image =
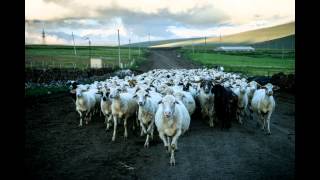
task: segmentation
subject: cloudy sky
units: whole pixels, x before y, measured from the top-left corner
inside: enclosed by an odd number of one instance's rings
[[[121,44],[127,44],[130,37],[131,42],[147,41],[150,32],[150,40],[156,40],[210,36],[226,35],[249,30],[272,26],[294,21],[295,19],[295,0],[25,0],[25,40],[26,44],[42,43],[41,31],[43,27],[46,33],[46,44],[72,44],[72,38],[71,34],[73,31],[76,44],[86,45],[88,42],[84,38],[89,37],[94,45],[117,45],[117,28],[120,32]]]

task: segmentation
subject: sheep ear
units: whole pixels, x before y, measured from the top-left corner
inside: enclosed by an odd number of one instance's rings
[[[162,100],[161,100],[157,103],[160,104],[162,103]]]
[[[177,101],[175,101],[175,104],[181,104]]]
[[[265,87],[263,86],[258,83],[256,83],[258,88]]]
[[[138,92],[140,89],[141,88],[137,87],[135,92]]]
[[[275,85],[273,87],[274,92],[275,91],[276,91],[280,89],[280,87]]]
[[[102,95],[102,93],[103,92],[99,91],[95,93],[98,94]]]
[[[136,94],[132,97],[135,98],[137,97],[137,94]]]

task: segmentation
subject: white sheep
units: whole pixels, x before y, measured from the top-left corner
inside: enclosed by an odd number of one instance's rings
[[[100,104],[101,111],[105,117],[106,130],[109,130],[110,124],[111,126],[112,114],[111,106],[112,102],[111,99],[109,97],[110,92],[110,88],[103,88],[97,92],[101,95],[101,99]]]
[[[246,114],[247,104],[248,106],[248,100],[247,87],[246,83],[241,83],[241,85],[240,87],[232,88],[233,92],[237,95],[238,99],[237,110],[237,118],[239,123],[242,124],[243,124],[243,121],[242,121]]]
[[[86,124],[88,124],[88,120],[90,121],[92,116],[92,112],[94,109],[96,105],[96,100],[95,95],[96,97],[96,91],[88,89],[89,88],[84,88],[81,86],[79,86],[76,90],[76,109],[80,116],[80,121],[79,126],[82,126],[83,124],[82,122],[84,117],[86,121]]]
[[[271,115],[275,108],[275,101],[273,97],[273,89],[276,90],[279,88],[277,86],[273,86],[273,85],[269,83],[264,86],[260,87],[263,89],[260,89],[256,90],[253,96],[251,104],[252,106],[253,112],[256,112],[258,116],[258,120],[257,125],[260,123],[258,123],[260,120],[262,130],[265,130],[265,124],[267,124],[267,134],[269,135],[271,134],[270,127],[270,119]]]
[[[113,89],[112,88],[109,96],[112,100],[111,109],[114,122],[114,129],[112,139],[112,141],[115,141],[116,135],[116,131],[118,120],[123,119],[124,121],[124,129],[125,129],[124,133],[124,137],[126,140],[128,135],[127,130],[127,121],[129,117],[135,116],[138,109],[138,105],[137,104],[133,98],[133,94],[125,92],[121,92],[124,91],[120,88],[118,87]]]
[[[211,80],[203,80],[200,85],[200,90],[198,98],[200,105],[202,118],[204,118],[208,117],[209,119],[209,125],[210,127],[214,127],[215,110],[214,109],[214,95],[211,91],[213,84]]]
[[[137,93],[133,96],[136,100],[136,101],[139,106],[138,114],[138,118],[140,123],[141,131],[141,137],[143,134],[147,134],[146,140],[144,146],[144,147],[148,148],[149,146],[149,137],[153,138],[154,129],[155,115],[156,112],[158,107],[158,103],[162,98],[162,97],[159,93],[141,89],[137,89]]]
[[[173,95],[184,104],[188,111],[190,116],[194,113],[196,106],[195,101],[191,93],[190,92],[182,91],[176,91]]]
[[[159,103],[160,104],[156,113],[155,118],[155,123],[157,127],[158,133],[159,131],[159,136],[163,142],[165,147],[167,147],[169,152],[171,153],[170,164],[175,165],[174,151],[178,148],[177,145],[178,138],[188,130],[190,123],[190,116],[186,108],[181,101],[177,100],[174,96],[170,95],[165,95]]]

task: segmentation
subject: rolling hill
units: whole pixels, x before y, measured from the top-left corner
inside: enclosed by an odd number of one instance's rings
[[[220,39],[219,37],[208,37],[206,41],[208,46],[227,45],[232,44],[245,45],[249,45],[256,44],[264,42],[283,38],[291,36],[295,34],[295,22],[288,23],[271,27],[248,31],[230,35],[225,36]],[[193,42],[195,46],[204,45],[204,38],[189,38],[187,39],[177,39],[158,41],[154,41],[150,42],[150,46],[149,47],[153,48],[170,47],[176,47],[191,46]],[[147,42],[138,43],[132,44],[134,46],[148,47],[149,43]]]

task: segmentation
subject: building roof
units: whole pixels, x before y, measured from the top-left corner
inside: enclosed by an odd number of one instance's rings
[[[253,47],[249,46],[222,46],[217,48],[218,49],[224,49],[228,50],[227,49],[231,50],[235,49],[233,50],[240,49],[255,49]]]

